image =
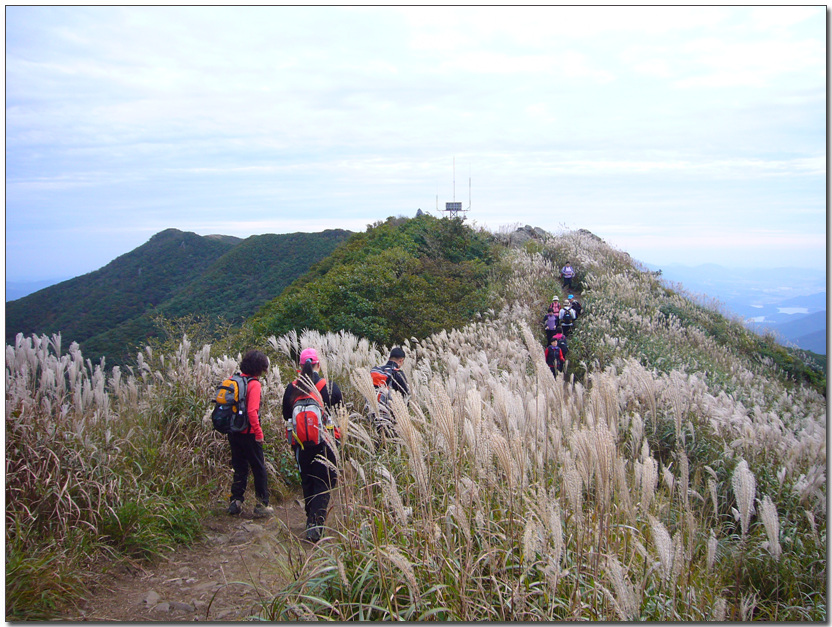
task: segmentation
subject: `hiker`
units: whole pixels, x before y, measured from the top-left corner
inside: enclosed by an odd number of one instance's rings
[[[315,348],[307,348],[301,351],[299,377],[286,387],[282,404],[282,415],[287,424],[291,426],[297,401],[314,399],[322,419],[323,431],[330,433],[321,435],[320,442],[302,441],[290,430],[291,444],[300,473],[306,511],[306,540],[315,543],[322,537],[331,491],[337,483],[336,459],[332,439],[340,439],[340,433],[331,418],[333,408],[342,403],[342,393],[337,384],[325,381],[320,374],[320,362]]]
[[[575,272],[571,265],[569,261],[567,261],[564,267],[560,270],[560,275],[562,279],[564,288],[572,288],[572,280],[575,274]]]
[[[563,335],[569,335],[572,331],[575,318],[574,312],[570,304],[567,302],[561,310],[559,315],[560,319],[560,324],[563,330]]]
[[[575,299],[573,295],[569,295],[569,299],[576,318],[580,316],[582,310],[582,306],[580,302]]]
[[[406,356],[404,350],[400,347],[394,347],[391,351],[388,360],[386,364],[376,368],[389,374],[390,378],[389,385],[392,391],[400,392],[405,398],[409,398],[409,388],[406,376],[401,369]]]
[[[547,313],[553,313],[558,315],[561,308],[558,295],[554,295],[551,303],[548,308]]]
[[[566,354],[568,349],[564,335],[559,331],[551,337],[548,345],[545,350],[545,359],[555,379],[558,372],[563,372]]]
[[[569,351],[566,336],[562,333],[555,335],[554,339],[556,340],[559,351],[557,365],[558,371],[563,372],[567,355]]]
[[[406,376],[401,369],[405,359],[405,354],[403,348],[397,346],[392,349],[386,364],[372,368],[370,373],[376,390],[378,390],[379,416],[370,411],[370,416],[379,431],[389,432],[391,427],[395,422],[390,405],[390,392],[394,391],[403,395],[406,402],[409,402],[410,393]]]
[[[244,355],[240,364],[241,375],[247,379],[246,392],[246,407],[249,426],[239,433],[228,433],[228,439],[231,451],[231,463],[234,471],[232,480],[230,502],[226,513],[232,515],[241,515],[247,483],[250,468],[254,481],[255,494],[257,501],[252,514],[257,518],[271,516],[275,511],[269,504],[269,496],[267,476],[263,447],[264,435],[259,419],[262,387],[258,378],[268,370],[269,362],[265,354],[256,350],[250,350]]]
[[[555,333],[560,323],[559,313],[549,312],[543,317],[543,324],[546,335],[546,345],[550,343],[552,337]]]

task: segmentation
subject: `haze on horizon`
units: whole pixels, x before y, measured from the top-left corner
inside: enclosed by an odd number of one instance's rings
[[[120,7],[8,6],[6,14],[6,279],[20,281],[80,275],[100,268],[166,228],[241,236],[343,228],[356,231],[389,216],[431,212],[454,198],[467,206],[469,176],[472,189],[470,222],[492,229],[528,224],[550,230],[585,228],[648,264],[826,268],[826,8],[822,6],[546,7]]]

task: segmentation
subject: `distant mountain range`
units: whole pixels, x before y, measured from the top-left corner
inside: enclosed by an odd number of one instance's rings
[[[219,316],[236,325],[254,314],[354,234],[345,230],[329,230],[319,233],[269,234],[242,238],[218,235],[203,236],[170,228],[153,236],[148,242],[94,272],[50,285],[48,281],[25,283],[6,282],[6,343],[13,343],[16,334],[49,334],[61,331],[65,345],[77,340],[87,358],[97,359],[107,354],[109,364],[125,362],[159,330],[153,319],[159,313],[171,319],[191,314]],[[792,268],[746,269],[728,268],[713,264],[695,266],[641,264],[653,271],[661,270],[662,278],[673,287],[681,286],[686,292],[719,302],[723,310],[743,318],[748,326],[760,332],[771,329],[785,344],[826,355],[826,272]]]
[[[220,235],[202,236],[169,228],[153,236],[148,242],[93,272],[48,287],[6,303],[6,342],[13,344],[16,334],[49,334],[60,332],[65,346],[74,340],[80,344],[84,355],[94,361],[106,354],[109,363],[125,363],[151,337],[160,332],[153,319],[158,313],[172,319],[187,315],[221,316],[230,323],[238,323],[255,312],[262,304],[280,294],[287,286],[353,234],[344,230],[328,230],[318,233],[273,234],[252,236],[245,239]]]
[[[826,356],[827,302],[825,271],[788,267],[766,268],[728,268],[714,264],[707,264],[693,267],[674,264],[663,266],[644,264],[652,271],[661,270],[663,279],[672,285],[679,283],[689,292],[707,297],[719,302],[727,311],[743,318],[748,326],[759,332],[772,331],[780,338],[781,342]]]

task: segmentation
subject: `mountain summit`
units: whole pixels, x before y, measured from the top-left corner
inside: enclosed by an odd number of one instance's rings
[[[275,296],[316,262],[325,257],[350,236],[349,231],[333,230],[316,233],[253,236],[246,239],[216,235],[203,236],[168,228],[154,235],[145,244],[117,258],[99,270],[62,282],[6,304],[6,342],[13,344],[16,335],[61,333],[65,343],[78,342],[86,355],[96,361],[104,355],[110,364],[127,362],[152,337],[161,332],[154,322],[154,316],[179,317],[187,315],[222,317],[237,325],[266,301]]]

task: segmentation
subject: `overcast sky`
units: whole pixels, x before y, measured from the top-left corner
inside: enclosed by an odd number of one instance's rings
[[[471,207],[467,220],[492,230],[528,224],[552,231],[585,228],[646,263],[826,267],[826,7],[528,7],[524,8],[6,7],[6,276],[9,281],[73,277],[99,268],[167,228],[242,236],[342,228],[358,231],[388,216],[432,212],[455,199]]]

